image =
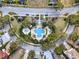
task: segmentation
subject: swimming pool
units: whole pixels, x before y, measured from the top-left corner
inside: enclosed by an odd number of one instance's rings
[[[34,32],[36,33],[36,35],[38,38],[43,37],[44,33],[45,33],[44,29],[40,28],[36,28]]]

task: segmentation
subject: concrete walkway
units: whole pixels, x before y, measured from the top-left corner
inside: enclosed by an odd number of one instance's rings
[[[75,26],[73,25],[69,25],[68,30],[67,28],[66,33],[68,36],[71,35],[74,30]]]

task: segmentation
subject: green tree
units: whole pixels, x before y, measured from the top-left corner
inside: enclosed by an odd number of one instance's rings
[[[5,3],[9,2],[7,1],[9,0],[4,0]]]
[[[7,15],[6,15],[2,18],[5,20],[2,21],[7,22],[8,22],[10,17]]]
[[[17,0],[13,1],[17,4],[19,3],[19,0]]]
[[[56,50],[54,50],[57,55],[59,55],[63,54],[63,52],[65,49],[66,48],[62,45],[59,46],[54,49]]]
[[[12,0],[8,0],[9,3],[12,3],[14,1]]]
[[[56,28],[52,21],[50,21],[47,23],[52,32],[56,33],[55,32],[55,30]]]
[[[49,35],[47,39],[49,41],[54,41],[58,39],[59,35],[57,33],[53,33]]]
[[[29,19],[30,21],[30,17],[28,16],[27,15],[22,23],[22,26],[25,27],[26,27],[30,24]]]
[[[75,3],[79,3],[79,0],[75,0]]]
[[[69,22],[69,24],[73,24],[77,25],[79,21],[79,15],[70,15],[64,20],[67,22]]]
[[[61,2],[59,1],[61,0],[57,0],[57,3],[55,7],[58,9],[59,9],[63,8],[63,6]]]
[[[7,21],[8,23],[9,17],[7,15],[3,17],[0,17],[0,25],[3,29],[3,26]]]
[[[78,38],[76,31],[75,33],[74,31],[70,37],[71,40],[76,41]]]
[[[3,19],[4,18],[0,17],[0,27],[4,26],[3,25]]]
[[[52,48],[53,45],[50,41],[46,40],[42,41],[44,40],[42,40],[38,43],[41,44],[43,50],[47,50],[51,48]]]
[[[43,27],[45,27],[49,25],[45,22],[42,23]]]
[[[29,53],[29,54],[27,59],[34,59],[35,53],[35,52],[31,50]]]
[[[10,48],[10,53],[12,54],[18,47],[16,43],[14,42],[12,42]]]

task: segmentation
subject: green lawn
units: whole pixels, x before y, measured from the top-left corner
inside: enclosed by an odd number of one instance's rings
[[[54,24],[57,30],[57,31],[61,31],[65,28],[66,24],[66,23],[63,18],[58,18]]]

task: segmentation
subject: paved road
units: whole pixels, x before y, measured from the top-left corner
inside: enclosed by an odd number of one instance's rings
[[[55,16],[56,17],[61,16],[66,13],[73,14],[77,12],[78,10],[79,12],[79,6],[73,6],[75,7],[66,8],[60,9],[62,10],[57,10],[53,8],[27,8],[13,7],[0,7],[0,11],[4,12],[3,13],[3,15],[7,15],[9,13],[7,12],[12,12],[16,13],[20,16],[21,14],[21,16],[25,16],[27,14],[33,15],[40,14],[44,14],[42,15],[48,14],[50,16]]]
[[[13,12],[19,14],[17,15],[25,16],[27,14],[33,15],[34,13],[34,15],[39,14],[44,14],[42,15],[48,14],[50,16],[58,16],[59,13],[54,9],[52,8],[25,8],[13,7],[2,7],[1,9],[0,7],[0,11],[4,12],[3,13],[3,15],[7,15],[9,11],[10,12]]]
[[[79,6],[75,6],[68,8],[64,8],[60,10],[57,11],[61,14],[59,15],[62,15],[66,13],[73,14],[77,12],[78,10],[79,12]]]

